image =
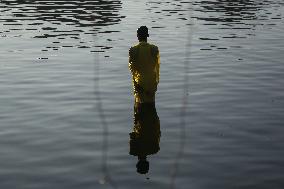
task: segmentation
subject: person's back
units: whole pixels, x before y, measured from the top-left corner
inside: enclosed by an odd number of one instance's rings
[[[159,82],[159,52],[158,47],[154,45],[147,42],[148,30],[146,26],[141,26],[137,32],[137,36],[139,40],[139,44],[136,45],[130,48],[129,53],[129,67],[131,71],[133,78],[134,91],[135,101],[140,103],[149,102],[155,102],[155,93],[157,89],[157,86]],[[142,32],[141,30],[142,27]]]

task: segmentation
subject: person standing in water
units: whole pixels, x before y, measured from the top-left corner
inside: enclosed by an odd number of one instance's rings
[[[139,43],[136,45],[131,47],[129,51],[129,68],[132,74],[133,82],[134,93],[135,103],[151,103],[155,102],[155,95],[159,81],[159,77],[160,61],[159,51],[158,47],[154,45],[147,42],[147,38],[149,37],[148,30],[147,26],[140,26],[137,31],[137,36]]]
[[[157,153],[160,149],[159,143],[161,134],[160,127],[160,121],[155,106],[155,95],[159,81],[159,77],[160,59],[158,47],[147,42],[147,37],[149,37],[147,26],[140,26],[137,31],[137,35],[139,42],[138,44],[130,48],[129,53],[129,68],[132,74],[134,94],[134,123],[133,130],[130,134],[130,148],[129,155],[137,156],[138,160],[136,167],[139,174],[146,174],[149,170],[149,163],[147,160],[147,155],[151,155]]]

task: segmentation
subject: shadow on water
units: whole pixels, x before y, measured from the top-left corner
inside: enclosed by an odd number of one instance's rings
[[[138,160],[136,166],[137,172],[141,174],[146,174],[149,170],[149,163],[147,160],[147,156],[157,153],[160,149],[160,145],[159,147],[161,133],[160,128],[160,121],[155,107],[155,103],[144,103],[140,104],[135,102],[134,107],[134,124],[133,129],[131,133],[129,133],[130,137],[130,149],[129,154],[137,157]]]

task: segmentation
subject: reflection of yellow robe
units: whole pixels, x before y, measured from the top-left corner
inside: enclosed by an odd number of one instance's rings
[[[158,47],[154,45],[150,44],[146,42],[138,42],[140,43],[130,48],[129,53],[129,68],[132,74],[133,78],[134,91],[135,101],[140,103],[147,102],[153,102],[159,81],[159,74],[160,60]]]
[[[152,154],[154,154],[158,152],[160,148],[159,145],[161,133],[160,130],[160,123],[159,118],[156,111],[154,103],[146,103],[140,104],[136,103],[134,107],[134,125],[133,130],[130,134],[130,154],[136,156],[146,156]]]

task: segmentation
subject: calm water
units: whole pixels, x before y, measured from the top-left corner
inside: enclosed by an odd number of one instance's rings
[[[2,0],[0,4],[0,105],[0,188],[23,189],[44,189],[135,188],[144,188],[209,189],[214,188],[231,189],[235,188],[282,189],[284,185],[284,126],[284,52],[284,0],[242,0],[230,1],[223,0],[201,1],[177,0],[170,1],[160,0],[155,1],[105,0],[90,1],[44,0]],[[141,25],[147,25],[150,30],[150,41],[159,46],[161,54],[161,78],[156,100],[156,107],[160,122],[161,137],[159,153],[147,157],[151,167],[147,175],[141,175],[136,172],[137,157],[129,155],[129,134],[133,128],[133,102],[131,78],[128,68],[128,48],[136,42],[136,29]]]

